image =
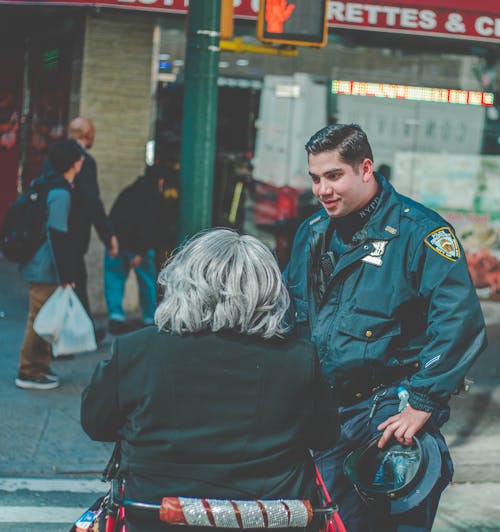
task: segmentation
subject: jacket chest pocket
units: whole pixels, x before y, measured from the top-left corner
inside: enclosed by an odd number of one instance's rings
[[[377,360],[382,361],[390,358],[390,354],[391,344],[395,338],[399,336],[401,329],[400,324],[389,320],[383,320],[377,317],[362,315],[358,315],[348,316],[346,315],[340,316],[336,327],[332,334],[331,342],[336,346],[336,357],[338,355],[345,360]]]

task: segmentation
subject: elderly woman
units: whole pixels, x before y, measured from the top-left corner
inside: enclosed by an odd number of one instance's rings
[[[286,338],[282,323],[289,301],[277,264],[269,249],[255,238],[225,229],[216,229],[201,233],[188,242],[161,271],[159,279],[164,295],[155,315],[156,328],[150,327],[116,339],[110,360],[100,363],[83,394],[81,416],[83,428],[93,440],[122,442],[119,475],[125,480],[125,498],[159,504],[163,496],[176,496],[247,499],[258,498],[314,498],[314,467],[308,449],[324,449],[332,446],[337,436],[338,422],[330,390],[322,380],[318,361],[312,343]],[[162,530],[169,528],[146,515],[127,510],[128,532]]]

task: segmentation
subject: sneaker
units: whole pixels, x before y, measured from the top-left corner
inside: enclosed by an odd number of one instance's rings
[[[134,330],[132,326],[125,321],[109,320],[108,329],[109,333],[113,335],[119,335],[124,334],[130,332]]]
[[[56,360],[62,361],[69,360],[73,360],[75,357],[75,355],[73,354],[60,354],[55,357]]]
[[[44,375],[38,377],[16,377],[15,382],[16,386],[23,389],[29,389],[48,390],[56,388],[60,386],[60,382],[59,379],[55,380],[51,380]]]
[[[50,369],[46,370],[44,374],[47,379],[54,382],[58,382],[59,381],[59,377],[58,376],[53,370],[49,368]]]

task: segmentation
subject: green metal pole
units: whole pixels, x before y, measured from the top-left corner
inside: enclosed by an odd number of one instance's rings
[[[199,231],[212,225],[212,211],[217,109],[217,83],[219,56],[221,0],[191,0],[189,5],[183,110],[181,158],[181,181],[179,239],[181,241]]]

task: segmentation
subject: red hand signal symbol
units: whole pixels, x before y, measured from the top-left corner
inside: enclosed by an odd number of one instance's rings
[[[291,4],[287,4],[287,0],[267,0],[266,7],[265,18],[267,25],[267,32],[272,33],[283,33],[283,24],[291,15],[295,8],[295,5]]]

